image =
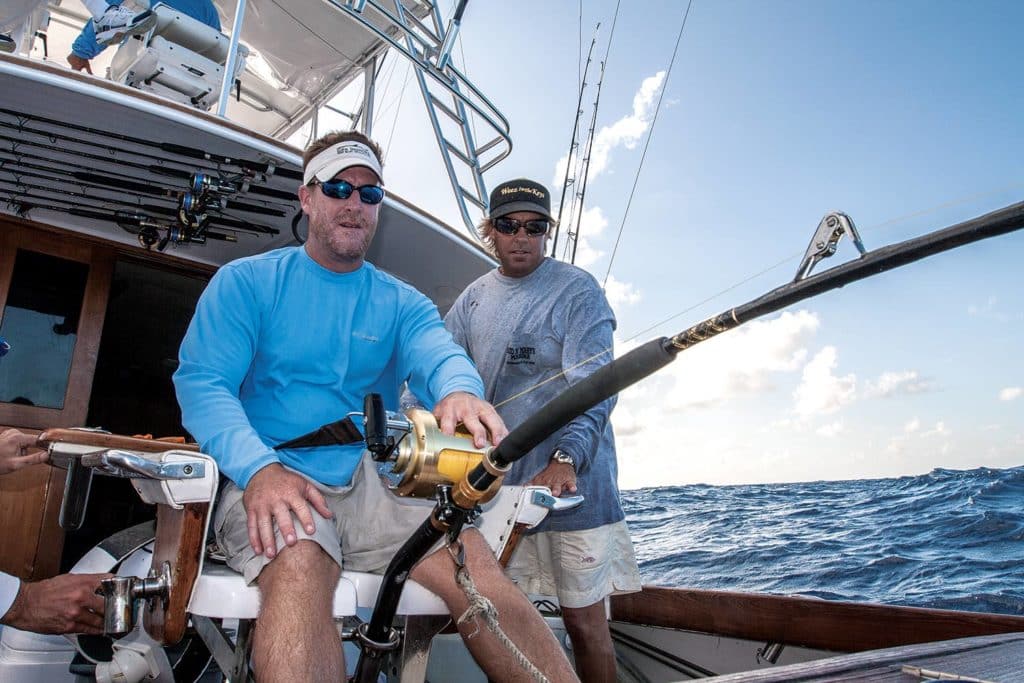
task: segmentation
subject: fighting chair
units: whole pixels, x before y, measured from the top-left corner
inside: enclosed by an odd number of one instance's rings
[[[68,469],[60,523],[71,529],[81,525],[93,473],[129,478],[142,500],[157,507],[156,533],[151,543],[115,568],[88,567],[82,571],[117,571],[125,575],[104,583],[106,631],[116,636],[113,661],[96,663],[97,680],[137,681],[171,675],[163,648],[180,642],[190,624],[231,681],[249,680],[248,653],[251,629],[259,608],[259,590],[221,562],[206,555],[212,506],[217,494],[219,473],[215,461],[192,446],[76,429],[51,429],[40,434],[39,441],[50,449],[51,464]],[[410,580],[406,583],[394,623],[402,637],[385,668],[407,683],[424,680],[431,639],[450,622],[447,607],[437,596]],[[479,527],[498,557],[508,557],[508,546],[523,530],[539,523],[551,508],[562,506],[545,487],[502,487],[494,499],[485,504]],[[344,570],[334,594],[334,615],[345,640],[350,640],[360,612],[374,608],[382,576]]]

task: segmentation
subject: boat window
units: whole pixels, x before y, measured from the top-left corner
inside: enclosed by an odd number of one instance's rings
[[[89,270],[88,264],[26,250],[19,249],[16,254],[9,292],[0,325],[0,335],[10,347],[0,364],[0,402],[63,409]]]

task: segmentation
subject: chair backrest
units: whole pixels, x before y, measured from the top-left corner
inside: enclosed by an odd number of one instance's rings
[[[218,100],[230,42],[227,36],[200,21],[159,2],[151,8],[158,20],[147,34],[133,37],[122,43],[112,61],[108,75],[110,79],[203,109],[210,109]],[[244,67],[248,50],[239,44],[239,57],[232,80],[236,78]]]

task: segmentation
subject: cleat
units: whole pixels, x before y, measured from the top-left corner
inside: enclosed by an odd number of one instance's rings
[[[0,34],[0,52],[7,53],[13,53],[16,48],[16,42],[8,35],[4,34]]]
[[[107,46],[118,43],[127,35],[135,35],[146,32],[155,25],[157,17],[151,11],[135,12],[118,5],[111,5],[98,20],[94,20],[94,25],[97,41],[100,45]]]

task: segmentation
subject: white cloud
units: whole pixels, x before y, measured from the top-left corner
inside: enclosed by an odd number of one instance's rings
[[[1017,386],[1012,387],[1008,387],[1001,389],[998,396],[1000,401],[1011,401],[1020,397],[1024,392],[1024,388]]]
[[[632,113],[625,116],[609,126],[602,127],[595,135],[590,154],[588,176],[591,181],[608,168],[611,152],[618,147],[634,148],[649,127],[654,113],[654,106],[666,75],[666,71],[659,71],[654,75],[644,79],[634,97]],[[576,155],[571,158],[567,156],[563,157],[557,162],[552,185],[561,186],[565,176],[567,164],[571,163],[576,168]],[[577,179],[577,186],[581,185],[583,179]]]
[[[605,294],[610,304],[614,310],[618,310],[618,306],[629,306],[637,303],[642,299],[641,292],[630,283],[622,282],[618,281],[614,276],[609,275],[605,288]]]
[[[923,437],[947,437],[952,434],[951,430],[947,427],[943,421],[938,421],[933,428],[920,434]]]
[[[901,395],[921,393],[932,390],[933,385],[930,380],[920,377],[917,371],[907,370],[896,372],[890,371],[884,372],[876,381],[867,381],[864,392],[866,397],[882,397],[889,398]]]
[[[773,389],[772,374],[794,371],[801,366],[807,354],[804,341],[820,326],[816,315],[804,309],[794,313],[786,312],[774,319],[752,322],[738,329],[705,342],[683,352],[672,368],[671,375],[676,382],[660,399],[672,409],[714,405],[739,396],[765,392]]]
[[[815,433],[824,437],[833,437],[841,433],[844,429],[844,424],[842,420],[838,420],[822,426],[815,430]]]
[[[1024,319],[1024,313],[1009,313],[999,308],[999,300],[995,295],[989,296],[984,304],[970,304],[967,309],[968,314],[974,317],[978,317],[1000,323],[1006,323],[1011,321]]]
[[[835,413],[844,405],[852,401],[856,391],[856,376],[852,373],[841,377],[834,375],[833,371],[837,364],[837,352],[835,347],[826,345],[804,368],[801,383],[794,392],[795,405],[794,409],[797,414],[802,417]]]
[[[608,220],[600,207],[595,206],[583,211],[580,217],[580,226],[577,241],[575,264],[584,268],[596,262],[605,253],[592,247],[591,240],[602,235],[608,224]],[[565,235],[565,246],[571,250],[568,233]],[[560,245],[559,249],[560,253],[564,247]]]
[[[904,432],[909,434],[916,432],[920,429],[921,424],[919,419],[915,417],[904,425]]]

